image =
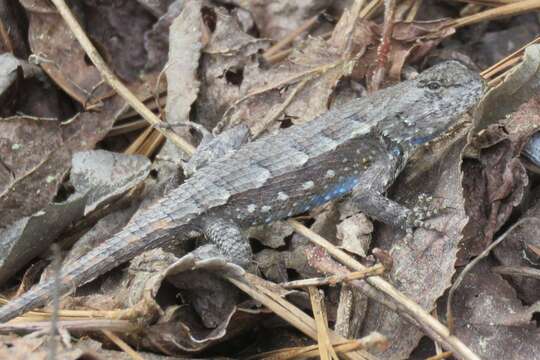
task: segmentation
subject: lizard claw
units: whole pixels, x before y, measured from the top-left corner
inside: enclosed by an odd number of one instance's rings
[[[428,229],[426,230],[440,231],[432,225],[424,221],[440,215],[443,210],[448,209],[445,207],[434,207],[432,201],[433,203],[433,197],[427,194],[421,193],[418,197],[418,201],[414,207],[410,210],[405,221],[405,227],[408,235],[413,233],[414,229],[419,228]]]

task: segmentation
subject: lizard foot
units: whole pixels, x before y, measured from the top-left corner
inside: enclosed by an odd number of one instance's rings
[[[425,222],[427,220],[442,214],[440,213],[449,208],[447,207],[437,207],[433,206],[433,197],[426,194],[422,193],[418,196],[418,200],[416,204],[409,212],[405,221],[407,234],[412,235],[413,231],[417,228],[421,228],[429,230],[440,231],[432,225]]]

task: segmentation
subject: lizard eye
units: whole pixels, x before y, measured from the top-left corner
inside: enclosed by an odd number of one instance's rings
[[[425,86],[429,87],[427,88],[434,91],[437,90],[441,87],[441,84],[439,82],[435,81],[431,81]]]

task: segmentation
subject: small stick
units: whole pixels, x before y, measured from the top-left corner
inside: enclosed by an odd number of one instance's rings
[[[378,9],[383,1],[384,0],[372,0],[364,7],[363,7],[361,12],[360,13],[360,18],[369,19]]]
[[[377,264],[372,267],[368,268],[363,271],[352,272],[346,275],[335,275],[326,277],[306,279],[294,281],[287,282],[280,284],[283,288],[289,289],[312,286],[325,286],[327,285],[334,286],[340,283],[355,280],[364,279],[368,277],[373,276],[382,275],[385,270],[384,266],[381,264]]]
[[[497,273],[504,275],[519,276],[528,277],[540,280],[540,269],[530,267],[518,266],[497,266],[490,269]]]
[[[481,72],[480,75],[486,79],[490,78],[497,73],[502,72],[500,71],[505,70],[516,63],[521,60],[523,54],[525,49],[529,46],[540,42],[540,37],[538,37],[522,47]]]
[[[324,296],[319,289],[311,285],[308,289],[317,329],[317,342],[319,346],[319,355],[322,360],[339,360],[339,359],[328,337],[328,327],[326,310],[324,304]]]
[[[405,19],[405,21],[410,22],[414,21],[422,3],[422,0],[415,0],[407,15]]]
[[[375,91],[379,89],[385,78],[388,59],[391,48],[391,41],[394,25],[394,17],[396,5],[396,0],[385,0],[384,3],[385,8],[384,15],[384,20],[383,31],[380,44],[377,50],[377,65],[372,77],[370,87],[370,91]]]
[[[52,244],[52,253],[53,259],[52,264],[54,275],[53,273],[54,280],[53,295],[53,299],[52,303],[53,309],[51,315],[50,322],[50,326],[48,356],[49,360],[56,360],[57,346],[56,341],[56,337],[59,333],[58,328],[59,297],[60,297],[59,291],[61,274],[61,269],[60,250],[58,244]]]
[[[452,356],[453,355],[452,352],[442,352],[438,354],[430,357],[425,360],[439,360],[446,359]]]
[[[288,48],[288,49],[283,50],[275,53],[269,56],[265,57],[265,60],[270,64],[274,64],[284,59],[291,54],[293,50],[292,48]]]
[[[524,0],[486,10],[472,15],[457,19],[449,23],[449,26],[457,28],[474,24],[483,21],[487,21],[509,16],[516,15],[534,10],[540,9],[540,1],[536,0]]]
[[[275,120],[281,115],[292,102],[296,97],[299,92],[304,88],[311,78],[307,77],[297,84],[291,91],[285,100],[275,109],[271,109],[264,117],[261,121],[256,124],[252,130],[252,136],[254,140]]]
[[[115,126],[108,132],[107,137],[112,137],[131,132],[148,127],[148,123],[144,120],[138,120],[124,124]]]
[[[138,327],[128,320],[117,320],[85,319],[83,320],[61,320],[57,322],[57,328],[70,331],[91,331],[108,330],[126,333],[132,333],[138,330]],[[49,327],[49,323],[46,321],[36,321],[34,322],[28,322],[14,323],[10,322],[5,324],[0,324],[0,334],[18,333],[22,334],[35,332],[38,331],[46,331]]]
[[[144,360],[144,358],[134,350],[125,342],[116,335],[110,331],[108,330],[102,330],[103,334],[104,334],[114,343],[134,360]]]
[[[273,55],[277,53],[287,46],[291,44],[301,33],[308,30],[316,24],[319,21],[320,13],[304,22],[302,25],[290,33],[271,47],[264,53],[263,57],[265,61],[269,61],[269,58]]]
[[[317,358],[319,349],[318,345],[309,345],[309,346],[286,348],[262,353],[247,357],[245,360],[253,360],[264,359],[269,360],[292,359],[298,359]],[[375,347],[384,348],[388,346],[388,341],[382,334],[375,332],[373,332],[368,335],[360,339],[335,342],[333,345],[337,353],[347,353],[358,349]]]

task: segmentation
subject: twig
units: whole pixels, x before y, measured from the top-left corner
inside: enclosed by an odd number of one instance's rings
[[[368,277],[373,276],[382,275],[385,270],[384,266],[381,264],[377,264],[372,267],[368,268],[362,271],[351,272],[351,273],[344,275],[335,275],[326,277],[318,278],[305,279],[293,281],[288,282],[279,284],[284,288],[288,289],[311,286],[322,286],[329,285],[334,286],[340,283],[344,282],[348,282],[354,280],[364,279]]]
[[[113,320],[105,319],[101,320],[91,319],[85,319],[83,320],[61,320],[57,322],[57,328],[72,331],[87,331],[108,330],[125,333],[127,332],[131,333],[137,331],[138,327],[128,320]],[[24,334],[39,331],[43,331],[51,327],[47,321],[36,321],[34,322],[27,322],[15,323],[11,322],[3,324],[0,324],[0,334],[17,333]]]
[[[474,24],[479,22],[492,20],[507,16],[516,15],[538,9],[540,9],[540,0],[525,0],[523,1],[515,2],[510,4],[501,6],[483,11],[476,14],[457,19],[447,25],[457,28]]]
[[[53,299],[52,303],[53,309],[51,314],[50,323],[50,328],[48,348],[48,356],[49,360],[56,360],[57,346],[56,335],[59,334],[58,327],[59,298],[60,297],[59,290],[60,286],[61,270],[60,248],[59,248],[58,244],[54,244],[51,246],[53,259],[52,264],[54,275],[53,273],[54,284],[52,297]]]
[[[256,126],[252,130],[252,135],[253,139],[257,138],[267,127],[269,125],[282,114],[285,110],[296,97],[297,95],[305,86],[311,79],[311,77],[307,77],[297,84],[290,92],[286,99],[275,109],[271,109],[264,117],[260,122],[257,122]]]
[[[434,341],[435,351],[436,356],[441,355],[439,354],[443,353],[441,344],[437,341]],[[432,316],[436,319],[438,320],[439,318],[438,319],[437,307],[435,307],[432,312]],[[450,354],[452,353],[450,352],[449,352]]]
[[[289,48],[275,53],[265,58],[267,63],[271,65],[277,63],[281,61],[291,54],[293,50],[292,48]]]
[[[156,80],[153,94],[155,107],[157,108],[158,112],[159,118],[163,119],[164,115],[164,113],[161,102],[161,96],[160,85],[162,80],[163,80],[165,73],[168,69],[171,64],[172,63],[168,62],[159,73],[159,74]]]
[[[505,70],[512,66],[516,63],[521,60],[523,54],[525,49],[529,46],[540,42],[540,37],[537,38],[522,47],[481,72],[480,75],[487,79],[491,78],[494,75],[501,72],[503,70]]]
[[[481,359],[459,339],[451,334],[447,328],[441,323],[435,319],[419,305],[399,291],[392,285],[382,278],[378,276],[374,276],[366,279],[365,281],[393,299],[405,313],[409,314],[413,319],[435,333],[454,354],[463,359],[474,360]],[[288,220],[288,223],[299,233],[307,238],[314,243],[324,248],[333,256],[341,262],[352,269],[358,271],[365,270],[366,267],[339,249],[322,237],[298,222],[294,220]]]
[[[521,225],[525,222],[531,221],[540,223],[540,219],[527,217],[521,219],[514,224],[507,230],[496,240],[492,243],[480,254],[476,258],[466,265],[463,270],[456,279],[454,283],[451,287],[448,294],[447,305],[447,317],[448,327],[452,334],[454,330],[454,319],[452,311],[452,305],[454,294],[455,292],[462,282],[467,273],[471,271],[474,267],[477,264],[491,252],[491,250],[501,243],[515,228]]]
[[[113,73],[103,59],[99,54],[66,4],[64,0],[51,0],[81,46],[106,82],[136,111],[147,121],[154,126],[160,124],[161,120],[140,101]],[[172,131],[164,128],[157,128],[157,130],[170,140],[182,150],[190,155],[194,153],[195,149],[194,147]]]
[[[370,91],[375,91],[379,89],[386,76],[386,71],[389,55],[391,48],[391,41],[394,25],[394,17],[396,5],[396,0],[384,0],[384,5],[385,9],[384,14],[384,20],[383,31],[380,44],[377,49],[377,65],[374,71],[370,84]]]
[[[116,335],[110,331],[108,330],[102,330],[103,334],[104,334],[114,343],[134,360],[144,360],[144,358],[134,350],[126,343]]]
[[[493,7],[509,4],[514,3],[521,1],[522,0],[454,0],[456,1],[471,4],[483,5]]]
[[[247,357],[246,360],[255,360],[259,359],[272,360],[299,359],[316,358],[320,349],[318,345],[311,345],[309,346],[288,348],[262,353],[252,356]],[[342,354],[359,349],[366,348],[380,347],[382,345],[386,346],[388,342],[384,336],[376,332],[373,332],[368,335],[360,339],[348,340],[341,342],[336,342],[333,344],[336,352]]]
[[[112,137],[131,132],[148,127],[148,123],[144,120],[138,120],[124,124],[115,126],[108,132],[107,137]]]
[[[415,19],[418,12],[422,3],[422,0],[415,0],[407,15],[405,19],[406,22],[411,22]]]
[[[133,154],[137,153],[139,149],[150,135],[154,132],[152,127],[149,127],[143,131],[130,145],[124,152],[126,154]]]
[[[516,266],[497,266],[491,268],[492,271],[502,275],[519,276],[532,278],[540,280],[540,269],[530,267]]]
[[[339,360],[339,359],[333,348],[328,336],[328,328],[326,311],[324,305],[324,297],[320,290],[313,286],[308,287],[313,312],[317,328],[317,340],[319,347],[319,353],[321,360]]]
[[[438,354],[430,357],[425,360],[439,360],[446,359],[452,356],[452,353],[450,352],[442,352]]]
[[[58,121],[58,118],[54,117],[38,117],[21,113],[17,113],[16,115],[5,117],[0,118],[0,121],[7,121],[25,119],[37,121]]]
[[[367,4],[362,10],[360,13],[360,17],[362,18],[369,19],[378,9],[381,5],[383,1],[384,0],[373,0]]]
[[[263,55],[264,60],[267,61],[274,55],[279,52],[284,48],[292,43],[299,35],[308,30],[312,27],[319,22],[320,14],[319,14],[309,19],[302,24],[296,29],[290,33],[271,47],[267,50],[265,52]]]
[[[151,155],[155,150],[157,148],[162,144],[165,138],[162,134],[158,132],[152,131],[149,135],[147,139],[143,142],[141,147],[137,149],[137,154],[143,155],[148,157],[152,156]]]

